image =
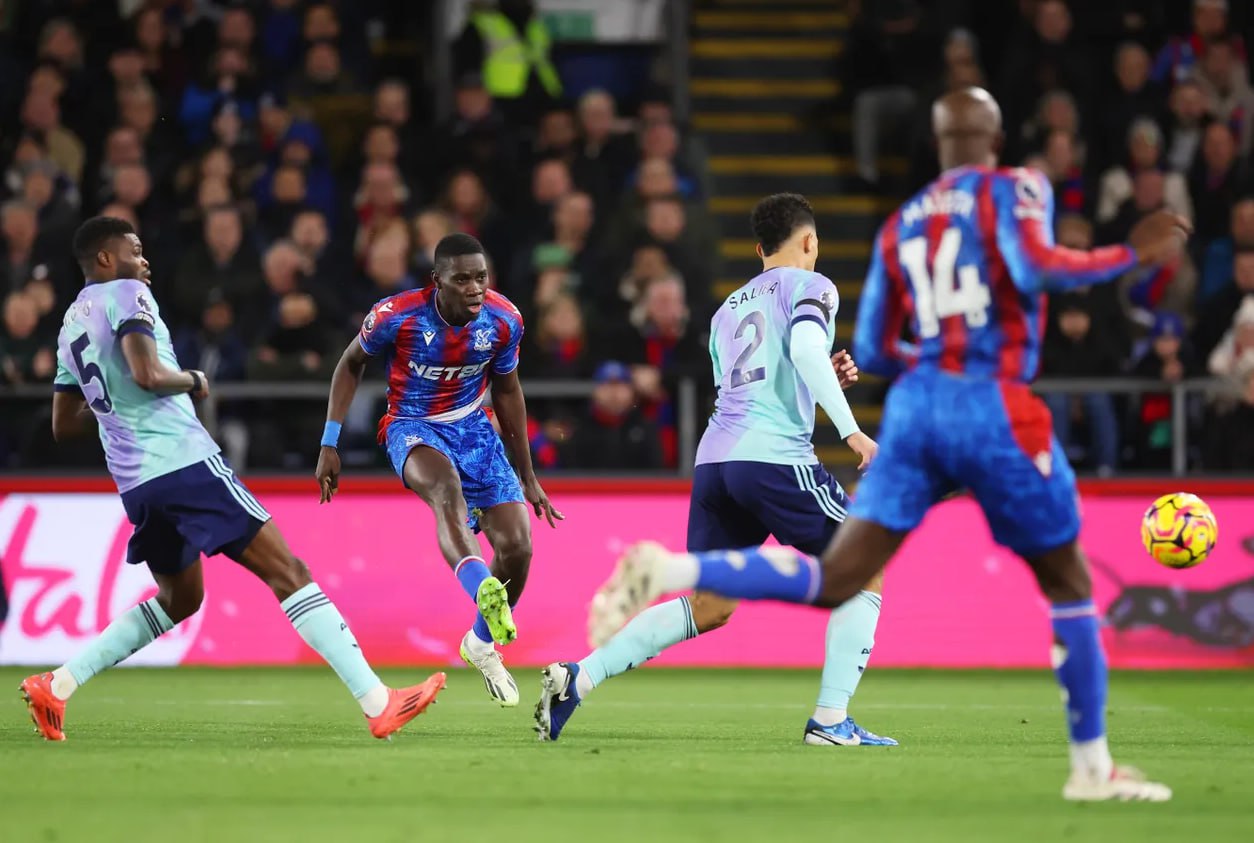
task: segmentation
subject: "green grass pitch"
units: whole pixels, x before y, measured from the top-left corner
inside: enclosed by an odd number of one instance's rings
[[[441,701],[390,743],[375,742],[337,680],[326,670],[117,670],[82,688],[67,711],[68,742],[50,745],[34,736],[16,691],[24,671],[0,669],[0,684],[10,690],[0,723],[0,841],[264,841],[378,843],[389,841],[578,841],[582,843],[690,841],[1139,841],[1196,842],[1254,840],[1254,675],[1236,673],[1121,674],[1114,678],[1109,723],[1117,760],[1137,765],[1173,786],[1176,800],[1168,804],[1067,805],[1058,795],[1067,769],[1058,693],[1048,673],[964,673],[871,671],[861,688],[854,712],[868,728],[900,738],[900,749],[803,747],[799,739],[818,682],[815,672],[669,670],[656,667],[608,682],[579,712],[559,744],[539,745],[530,729],[538,672],[518,670],[524,705],[512,711],[493,707],[476,676],[454,671]],[[397,684],[418,674],[388,670],[385,678]]]

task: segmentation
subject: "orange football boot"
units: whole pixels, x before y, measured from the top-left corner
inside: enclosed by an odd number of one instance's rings
[[[373,736],[380,739],[388,739],[426,709],[430,704],[434,703],[439,693],[446,686],[446,674],[442,672],[434,674],[421,684],[401,689],[388,688],[388,702],[383,712],[376,716],[367,718],[370,730]]]
[[[52,672],[47,672],[30,676],[23,680],[19,687],[22,697],[26,703],[31,718],[40,734],[46,739],[52,741],[64,741],[66,737],[62,729],[63,725],[66,702],[56,697],[51,688]]]

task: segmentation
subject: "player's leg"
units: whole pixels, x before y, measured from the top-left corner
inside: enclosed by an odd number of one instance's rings
[[[832,610],[827,627],[824,664],[816,707],[804,730],[803,740],[810,745],[896,745],[896,740],[874,734],[859,726],[849,714],[849,705],[869,661],[880,614],[883,572],[876,572],[854,597]],[[777,541],[808,554],[820,555],[829,545],[846,517],[850,501],[840,484],[820,464],[795,466],[758,466],[733,479],[739,503],[756,511]]]
[[[472,509],[472,516],[493,547],[492,574],[504,583],[511,612],[520,598],[526,583],[532,554],[530,522],[526,508],[519,500],[491,505],[482,510],[477,506]],[[519,703],[519,693],[515,680],[505,667],[481,612],[476,619],[474,627],[465,634],[459,648],[463,661],[480,671],[488,694],[503,706],[512,707]],[[472,502],[476,500],[475,489],[471,488],[466,494]],[[521,498],[521,488],[517,496]]]
[[[116,618],[94,639],[65,664],[50,672],[29,677],[21,683],[21,691],[40,733],[49,740],[64,740],[65,703],[79,687],[97,674],[114,666],[145,647],[176,624],[197,611],[203,598],[203,576],[198,550],[190,545],[155,504],[166,491],[162,477],[123,495],[123,504],[135,530],[128,544],[127,560],[129,564],[147,563],[158,587],[158,595],[133,607]]]
[[[1060,444],[1052,435],[1048,409],[1023,386],[1002,386],[999,409],[989,421],[991,435],[978,448],[969,450],[962,475],[983,509],[995,539],[1027,560],[1050,607],[1055,644],[1051,655],[1058,681],[1063,689],[1068,722],[1072,774],[1063,791],[1065,798],[1079,800],[1128,799],[1162,801],[1171,797],[1168,787],[1145,781],[1137,772],[1115,768],[1107,745],[1104,714],[1107,695],[1107,670],[1087,562],[1077,542],[1080,526],[1074,477]]]
[[[468,524],[468,509],[458,469],[454,462],[454,447],[440,437],[449,432],[438,430],[436,425],[420,425],[428,443],[408,448],[401,459],[400,472],[405,485],[431,507],[436,521],[438,546],[443,557],[453,570],[464,591],[476,604],[479,611],[472,631],[478,639],[485,642],[510,643],[517,635],[505,586],[490,570],[478,542]],[[393,452],[392,443],[414,424],[398,423],[389,428],[389,451]]]
[[[272,520],[267,520],[242,549],[229,546],[222,550],[272,589],[296,633],[329,664],[360,705],[374,736],[388,738],[425,709],[444,686],[444,673],[438,673],[419,685],[401,689],[389,689],[373,671],[341,613],[313,580],[307,566],[293,554]]]
[[[580,662],[554,663],[544,670],[541,699],[536,708],[536,728],[541,740],[556,740],[575,709],[592,690],[607,679],[642,665],[669,647],[725,625],[736,607],[736,601],[708,593],[697,592],[690,596],[675,598],[644,609],[611,637],[601,642],[591,635],[597,648]],[[690,501],[687,545],[692,550],[757,544],[767,539],[768,533],[752,511],[742,509],[728,494],[724,478],[725,464],[709,464],[696,467]]]

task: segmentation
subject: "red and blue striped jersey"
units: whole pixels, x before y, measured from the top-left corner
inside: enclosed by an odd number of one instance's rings
[[[1054,197],[1049,180],[1031,169],[972,167],[952,168],[908,201],[883,224],[876,239],[858,313],[853,344],[857,365],[870,372],[891,377],[913,367],[1012,381],[1030,381],[1038,370],[1046,294],[1113,279],[1137,264],[1134,250],[1124,245],[1081,251],[1055,246],[1053,234]]]
[[[512,373],[519,363],[519,346],[523,331],[523,319],[513,304],[498,292],[488,290],[479,314],[464,326],[449,325],[438,311],[434,284],[421,289],[406,291],[377,302],[365,319],[358,338],[362,348],[372,356],[384,354],[387,374],[387,411],[381,423],[381,430],[394,418],[449,423],[465,418],[479,409],[485,397],[490,375]]]

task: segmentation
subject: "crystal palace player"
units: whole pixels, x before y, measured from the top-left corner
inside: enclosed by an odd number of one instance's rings
[[[199,609],[203,596],[202,554],[226,554],[260,578],[273,592],[299,635],[328,662],[358,700],[375,737],[387,738],[425,709],[445,683],[441,673],[421,685],[401,690],[389,690],[372,671],[340,613],[312,580],[308,568],[292,554],[267,512],[238,480],[195,415],[190,396],[207,397],[209,388],[203,372],[179,370],[167,329],[149,290],[149,270],[140,241],[127,221],[100,216],[84,222],[74,236],[73,249],[87,283],[67,312],[59,335],[52,424],[55,439],[88,432],[95,417],[108,464],[134,532],[127,546],[127,562],[148,565],[157,586],[157,594],[117,618],[77,656],[55,671],[26,678],[20,688],[40,732],[49,740],[62,740],[66,701],[79,685],[138,651]]]
[[[866,370],[898,378],[886,400],[877,465],[865,478],[847,521],[819,560],[786,550],[753,548],[726,553],[672,554],[652,542],[633,547],[595,601],[591,627],[614,629],[660,594],[694,588],[732,597],[837,606],[854,597],[870,576],[880,571],[931,506],[952,489],[968,488],[982,507],[996,540],[1025,558],[1050,604],[1057,678],[1064,689],[1071,742],[1071,774],[1062,793],[1068,800],[1167,800],[1171,789],[1113,764],[1106,742],[1104,717],[1107,677],[1087,563],[1077,543],[1079,524],[1074,477],[1051,430],[1049,412],[1025,385],[1037,368],[1044,293],[1109,280],[1138,264],[1158,264],[1176,255],[1187,238],[1188,222],[1167,213],[1152,214],[1132,229],[1128,244],[1084,253],[1054,246],[1052,235],[1053,199],[1049,182],[1035,171],[996,168],[1001,135],[1001,111],[986,91],[970,88],[942,97],[932,113],[944,173],[887,220],[877,238],[855,332],[855,355]],[[912,342],[901,340],[901,329],[909,317]]]
[[[464,660],[482,673],[488,693],[503,706],[518,705],[518,690],[493,643],[507,644],[517,637],[512,611],[525,585],[531,558],[530,526],[524,500],[552,525],[564,517],[554,509],[534,475],[526,430],[526,411],[517,371],[523,324],[519,312],[506,298],[489,289],[486,256],[480,242],[466,234],[452,234],[440,241],[434,253],[433,285],[395,295],[378,302],[365,319],[359,336],[350,343],[333,375],[326,428],[316,471],[325,504],[337,490],[341,465],[336,447],[341,426],[370,356],[385,354],[387,373],[387,410],[379,424],[379,438],[404,485],[424,500],[435,514],[439,549],[479,611],[459,650]],[[484,531],[494,551],[493,575],[470,528]],[[502,434],[498,437],[482,407],[489,384]],[[507,446],[519,473],[505,455]]]

